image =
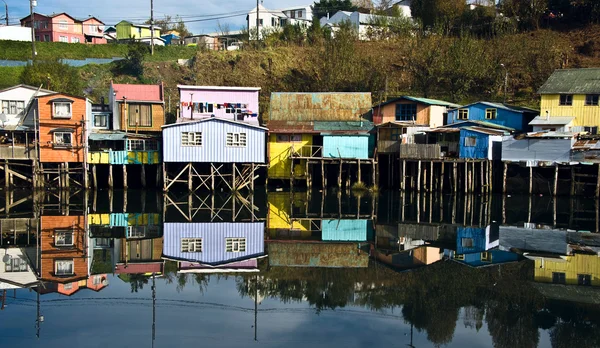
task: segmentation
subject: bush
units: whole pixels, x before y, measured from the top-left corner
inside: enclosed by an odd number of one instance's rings
[[[47,89],[62,93],[70,94],[79,96],[83,94],[83,84],[77,69],[61,62],[59,59],[44,61],[36,61],[32,64],[27,65],[24,69],[20,77],[21,83],[27,84],[33,86],[42,86]]]

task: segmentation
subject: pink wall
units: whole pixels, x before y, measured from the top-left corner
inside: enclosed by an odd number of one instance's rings
[[[236,105],[234,109],[240,109],[251,112],[254,116],[246,116],[243,121],[252,124],[259,124],[258,118],[259,102],[259,90],[254,90],[236,89],[232,88],[223,90],[198,87],[189,88],[191,87],[180,86],[180,117],[186,119],[199,119],[209,117],[214,114],[218,118],[224,118],[236,121],[234,113],[228,113],[225,104],[241,104],[239,108]],[[213,104],[212,113],[206,110],[206,104]],[[199,103],[205,104],[201,109]]]

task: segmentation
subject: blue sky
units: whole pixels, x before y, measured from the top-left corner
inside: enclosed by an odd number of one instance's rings
[[[150,17],[150,0],[113,0],[91,1],[69,0],[38,0],[36,11],[45,14],[66,12],[75,17],[84,17],[91,15],[96,17],[108,24],[114,24],[123,19],[142,22]],[[195,21],[211,16],[229,16],[248,11],[256,6],[256,0],[181,0],[177,1],[167,0],[154,0],[155,18],[161,18],[165,15],[175,16],[180,15],[184,20]],[[8,4],[10,23],[18,23],[19,19],[29,14],[29,0],[3,0]],[[189,29],[196,34],[212,32],[217,30],[218,24],[216,19],[211,21],[191,22],[187,23]],[[263,6],[274,9],[300,5],[307,5],[312,4],[313,0],[265,0]],[[219,19],[220,24],[229,24],[230,30],[238,30],[245,26],[245,15]]]

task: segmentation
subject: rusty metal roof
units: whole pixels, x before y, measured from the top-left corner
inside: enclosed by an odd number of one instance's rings
[[[346,133],[367,133],[373,130],[374,126],[372,122],[364,120],[359,121],[318,121],[314,122],[314,128],[316,131],[337,133],[341,132]]]
[[[279,92],[271,94],[269,121],[292,121],[299,122],[322,121],[356,121],[361,118],[371,119],[371,93],[296,93]]]
[[[600,150],[600,139],[578,139],[573,146],[573,150]]]
[[[291,243],[284,243],[278,242],[269,244],[269,264],[273,266],[304,267],[352,268],[364,268],[368,267],[369,259],[369,255],[360,251],[355,243],[309,243],[305,242]]]
[[[284,121],[270,121],[267,123],[267,127],[271,133],[313,133],[318,134],[319,132],[314,130],[314,122],[306,122]]]
[[[435,129],[425,130],[424,131],[424,132],[429,133],[458,133],[460,132],[460,128],[433,128]]]
[[[461,129],[463,129],[473,131],[479,133],[490,135],[508,135],[509,133],[505,131],[496,129],[485,128],[485,127],[472,126],[470,127],[465,127]]]
[[[600,94],[600,68],[586,68],[584,69],[563,69],[555,70],[538,91],[538,94]]]

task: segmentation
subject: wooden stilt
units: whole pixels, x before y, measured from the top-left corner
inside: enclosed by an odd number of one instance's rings
[[[358,161],[358,172],[357,176],[358,174],[357,182],[362,182],[361,169],[361,161],[360,159],[356,160]]]
[[[294,182],[294,160],[292,156],[290,159],[291,162],[290,167],[290,189],[293,190]]]
[[[215,190],[215,169],[213,164],[211,162],[210,168],[211,166],[211,191],[214,192]]]
[[[142,188],[146,188],[146,173],[145,166],[143,163],[141,166],[141,182]]]
[[[402,160],[402,172],[400,178],[400,187],[402,191],[405,191],[406,170],[406,161],[404,160]]]
[[[430,161],[430,165],[429,180],[429,192],[432,192],[434,188],[433,184],[433,180],[434,162],[432,161]]]
[[[484,178],[484,169],[485,161],[481,161],[480,163],[479,161],[480,167],[480,193],[483,194],[484,194],[485,185]]]
[[[69,189],[70,185],[70,178],[69,167],[69,163],[67,162],[65,162],[64,165],[65,179],[64,184],[65,182],[65,188],[68,189]]]
[[[326,180],[325,177],[324,160],[321,160],[320,164],[321,164],[322,185],[322,189],[324,190],[326,186],[325,181]]]
[[[307,159],[305,162],[305,179],[307,191],[310,187],[309,168],[309,162]]]
[[[552,192],[555,197],[557,196],[558,192],[558,183],[559,171],[559,167],[557,163],[554,167],[554,179],[553,192]],[[600,166],[599,167],[600,169]],[[600,178],[599,179],[600,181]]]
[[[599,198],[600,196],[600,164],[598,164],[597,167],[597,180],[596,191],[596,195],[595,193],[596,198]]]
[[[92,164],[92,173],[93,185],[94,189],[97,189],[98,187],[97,183],[97,179],[96,164]]]
[[[109,164],[108,170],[109,168],[108,181],[108,185],[109,189],[112,189],[114,185],[113,176],[113,168],[112,164]]]
[[[492,161],[488,161],[488,193],[493,193],[493,186],[494,182],[493,173],[493,163]]]
[[[190,163],[187,164],[188,176],[187,178],[188,182],[188,191],[192,192],[193,190],[193,189],[192,164]]]
[[[378,177],[377,172],[378,165],[375,160],[375,158],[373,158],[372,163],[372,184],[373,186],[377,186],[379,185],[378,181]]]
[[[506,194],[507,192],[507,178],[508,166],[508,162],[503,162],[503,185],[502,190],[503,194]]]
[[[236,175],[237,168],[236,163],[233,163],[233,171],[232,183],[231,187],[235,190],[237,190]]]
[[[453,182],[454,182],[453,187],[453,191],[456,195],[458,186],[457,163],[455,162],[453,162]]]
[[[6,189],[7,188],[10,188],[10,178],[8,167],[8,162],[9,161],[5,160],[4,165],[5,184]]]
[[[163,192],[166,192],[167,190],[168,185],[169,181],[167,174],[166,167],[166,163],[163,162],[162,165],[162,176],[163,188]],[[158,183],[159,170],[157,167],[157,185]]]
[[[351,184],[351,164],[348,163],[346,167],[347,167],[346,184],[346,190],[350,190]]]
[[[128,192],[125,188],[125,190],[123,190],[123,211],[124,213],[127,212],[128,198]]]
[[[417,167],[417,184],[416,191],[419,192],[421,191],[421,162],[419,159]]]
[[[528,191],[530,195],[533,193],[533,168],[531,165],[529,168],[529,191]]]
[[[444,163],[442,160],[441,165],[440,181],[440,193],[443,194],[444,190],[445,171],[445,162]],[[443,202],[442,203],[443,205]]]
[[[465,161],[464,166],[464,173],[465,171],[464,180],[464,190],[465,194],[468,193],[469,176],[468,163],[469,162]]]
[[[338,182],[338,188],[341,189],[342,185],[342,160],[340,159],[339,165]]]
[[[127,165],[124,164],[122,167],[123,173],[123,189],[127,189],[128,188],[127,171]]]

